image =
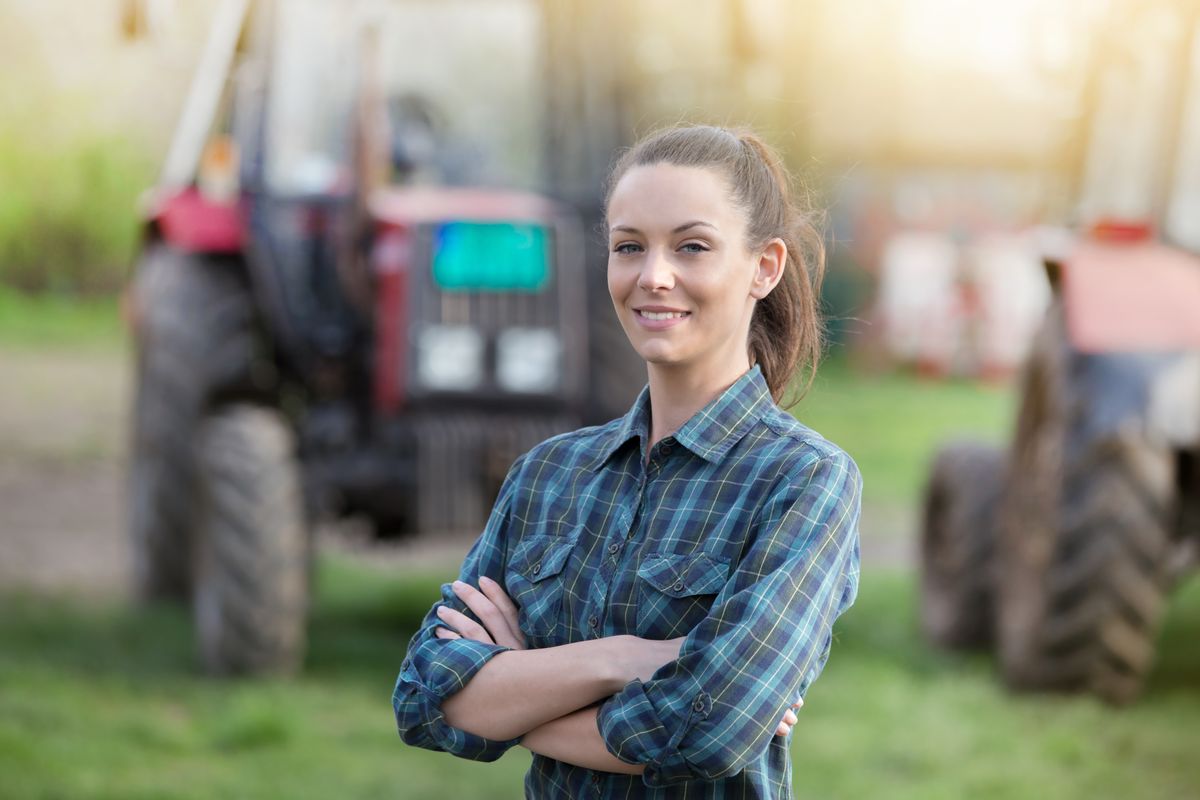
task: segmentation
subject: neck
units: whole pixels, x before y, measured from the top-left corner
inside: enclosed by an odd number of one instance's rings
[[[650,441],[646,448],[647,454],[655,443],[674,432],[705,406],[736,382],[751,367],[748,356],[743,359],[716,365],[663,365],[648,363],[648,370],[651,417]]]

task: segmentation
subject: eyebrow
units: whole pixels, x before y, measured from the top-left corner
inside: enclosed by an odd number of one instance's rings
[[[673,234],[681,233],[691,228],[700,226],[709,228],[715,231],[719,232],[718,228],[713,224],[700,220],[694,220],[680,225],[674,228],[671,232]],[[611,228],[609,232],[624,232],[638,234],[642,233],[639,229],[630,226],[620,225]]]

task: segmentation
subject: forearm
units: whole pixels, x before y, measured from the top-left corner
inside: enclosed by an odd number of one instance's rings
[[[590,705],[620,690],[629,679],[621,665],[622,637],[609,637],[542,649],[506,651],[495,656],[477,672],[464,688],[443,700],[442,709],[448,725],[491,739],[506,740],[520,736],[538,726]]]
[[[644,770],[644,765],[632,765],[618,759],[609,752],[599,732],[597,724],[597,706],[592,705],[540,725],[526,733],[520,744],[535,753],[587,769],[626,774],[641,774]]]

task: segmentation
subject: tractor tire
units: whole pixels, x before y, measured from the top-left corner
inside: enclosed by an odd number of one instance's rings
[[[206,406],[215,394],[248,378],[254,351],[252,299],[231,261],[181,253],[164,245],[151,246],[140,261],[132,289],[139,314],[131,456],[128,480],[129,523],[134,555],[135,593],[144,600],[172,599],[183,601],[189,596],[188,537],[194,514],[194,433]]]
[[[199,515],[193,541],[193,610],[200,657],[205,671],[211,674],[286,674],[296,671],[303,657],[309,588],[311,545],[303,510],[301,480],[292,430],[276,411],[240,403],[216,411],[201,427],[198,444]]]
[[[995,516],[1003,487],[1006,453],[999,448],[975,442],[960,442],[944,447],[935,458],[922,504],[921,563],[921,620],[924,633],[931,642],[950,649],[984,648],[990,645],[993,638],[993,578],[995,535]]]
[[[1054,306],[1038,337],[1025,374],[1017,432],[999,521],[997,594],[999,659],[1006,682],[1016,690],[1088,691],[1116,705],[1135,700],[1153,661],[1156,635],[1170,582],[1171,518],[1175,493],[1174,456],[1170,448],[1152,443],[1141,429],[1124,427],[1115,433],[1094,433],[1084,418],[1087,400],[1071,387],[1071,358],[1060,306]]]

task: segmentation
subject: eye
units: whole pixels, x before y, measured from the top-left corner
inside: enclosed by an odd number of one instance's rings
[[[679,246],[679,249],[683,252],[693,254],[707,252],[710,248],[699,242],[687,242]]]
[[[613,252],[624,255],[628,255],[640,251],[640,245],[634,242],[622,242],[613,247]]]

